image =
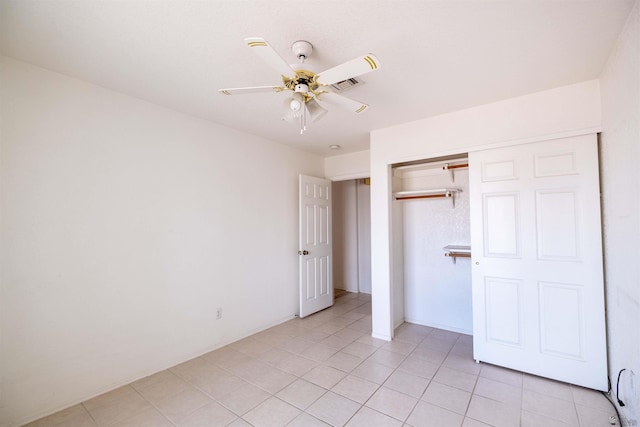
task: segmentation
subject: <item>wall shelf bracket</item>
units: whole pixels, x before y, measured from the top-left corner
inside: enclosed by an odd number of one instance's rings
[[[454,165],[447,163],[442,166],[442,170],[449,173],[450,180],[453,185],[455,179],[454,174],[454,170],[460,168],[466,168],[468,167],[468,163],[462,164],[456,164]]]

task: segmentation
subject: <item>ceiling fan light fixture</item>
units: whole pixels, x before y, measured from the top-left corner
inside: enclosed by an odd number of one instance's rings
[[[295,107],[298,105],[294,101],[294,97],[288,97],[283,101],[282,116],[282,120],[288,122],[292,122],[299,119],[303,113],[301,105],[296,111],[293,107]]]
[[[304,104],[304,98],[301,93],[295,93],[291,98],[289,102],[289,106],[290,110],[295,111],[299,111],[303,108]]]
[[[315,98],[311,98],[306,104],[307,109],[310,118],[312,122],[315,122],[324,116],[328,111],[324,108],[317,102]]]

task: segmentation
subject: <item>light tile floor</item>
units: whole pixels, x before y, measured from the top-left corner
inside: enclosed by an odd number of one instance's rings
[[[363,294],[348,294],[337,299],[333,307],[304,319],[292,320],[151,376],[132,383],[30,424],[30,427],[48,426],[67,427],[110,426],[118,427],[211,426],[386,426],[443,427],[520,426],[524,427],[609,426],[609,416],[616,415],[607,399],[598,392],[486,364],[476,364],[472,358],[471,336],[405,323],[398,328],[393,343],[371,338],[371,313],[370,296]]]

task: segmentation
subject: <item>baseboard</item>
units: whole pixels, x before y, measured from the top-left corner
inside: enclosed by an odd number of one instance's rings
[[[405,318],[405,322],[418,325],[430,327],[443,330],[459,333],[467,335],[473,335],[473,331],[471,330],[454,327],[448,325],[444,325],[426,322],[415,319]]]

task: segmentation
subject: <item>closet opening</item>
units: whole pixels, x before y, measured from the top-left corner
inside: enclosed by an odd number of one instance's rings
[[[393,208],[392,212],[394,280],[394,328],[405,322],[471,335],[473,329],[470,244],[471,238],[470,229],[469,179],[467,153],[458,155],[396,164],[392,166]]]

